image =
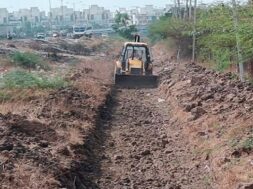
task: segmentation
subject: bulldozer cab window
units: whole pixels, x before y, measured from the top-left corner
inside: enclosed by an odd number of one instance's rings
[[[128,47],[127,47],[124,59],[126,61],[130,59],[138,59],[143,61],[144,62],[148,61],[147,60],[146,48],[144,47],[134,47],[130,46]]]

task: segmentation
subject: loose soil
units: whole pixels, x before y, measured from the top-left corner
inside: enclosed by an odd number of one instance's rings
[[[171,112],[169,106],[160,97],[158,89],[152,90],[127,90],[117,90],[111,119],[106,125],[107,129],[106,133],[107,139],[103,147],[106,153],[102,154],[101,169],[101,174],[97,180],[98,188],[169,188],[173,189],[180,188],[211,188],[205,180],[208,176],[208,172],[195,162],[195,155],[191,147],[184,138],[181,132],[181,127],[179,123],[170,116],[174,112]]]
[[[67,78],[73,83],[67,87],[52,91],[40,98],[36,97],[30,99],[18,113],[14,112],[0,114],[0,188],[6,189],[19,188],[31,188],[106,189],[159,189],[253,189],[253,181],[253,131],[252,127],[253,101],[253,89],[250,83],[241,83],[235,75],[230,73],[222,74],[187,61],[176,63],[173,59],[173,54],[169,54],[163,46],[157,46],[153,48],[156,61],[156,70],[160,77],[160,86],[156,89],[119,89],[112,86],[113,60],[120,48],[111,49],[110,56],[82,57],[83,53],[78,53],[81,57],[75,56],[82,62]],[[101,52],[105,46],[98,45]],[[74,51],[75,48],[65,50]]]

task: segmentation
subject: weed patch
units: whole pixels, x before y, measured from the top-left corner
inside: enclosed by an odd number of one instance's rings
[[[23,68],[28,69],[36,69],[41,68],[39,69],[49,70],[49,65],[46,64],[42,59],[42,58],[37,55],[33,53],[27,52],[21,53],[23,52],[15,52],[14,54],[10,56],[11,59],[14,64]]]
[[[49,88],[58,88],[63,87],[67,85],[66,81],[62,78],[58,76],[52,77],[48,77],[37,74],[31,73],[25,72],[27,71],[15,70],[17,71],[12,71],[5,74],[2,79],[2,88],[10,89],[19,88],[40,88],[44,89]]]
[[[249,151],[253,150],[253,137],[251,137],[247,139],[242,143],[242,148],[248,151]]]

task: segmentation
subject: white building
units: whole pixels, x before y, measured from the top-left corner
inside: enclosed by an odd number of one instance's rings
[[[0,8],[0,24],[8,24],[8,10],[5,8]]]
[[[18,18],[20,18],[22,22],[27,22],[31,20],[29,20],[30,16],[30,10],[28,9],[20,9],[18,12]]]
[[[74,20],[74,12],[73,8],[69,8],[66,6],[61,6],[63,7],[53,8],[51,10],[52,22],[55,24],[62,24],[67,25],[73,22]]]
[[[39,23],[41,20],[40,15],[40,11],[38,7],[31,7],[30,10],[30,14],[28,18],[28,20],[32,23]]]
[[[165,14],[165,9],[159,8],[157,8],[152,5],[147,5],[143,7],[138,7],[128,10],[123,9],[119,9],[119,12],[122,13],[128,13],[129,16],[131,20],[131,23],[135,25],[143,26],[151,24],[153,22],[158,19]]]
[[[19,10],[20,11],[14,12],[11,14],[12,18],[12,20],[20,20],[22,22],[30,22],[34,25],[36,25],[40,24],[41,20],[44,19],[45,19],[45,12],[41,12],[38,7],[32,7],[29,9],[21,9]]]
[[[106,27],[106,26],[110,25],[110,24],[112,20],[112,13],[108,10],[104,9],[104,7],[100,7],[97,5],[91,5],[89,9],[87,9],[83,10],[83,14],[84,20],[88,23],[92,25],[97,25],[102,27]]]

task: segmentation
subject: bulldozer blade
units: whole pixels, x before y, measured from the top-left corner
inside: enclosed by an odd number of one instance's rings
[[[120,75],[116,74],[115,77],[115,85],[120,88],[157,88],[158,86],[158,76],[152,75],[147,76],[145,75]]]

